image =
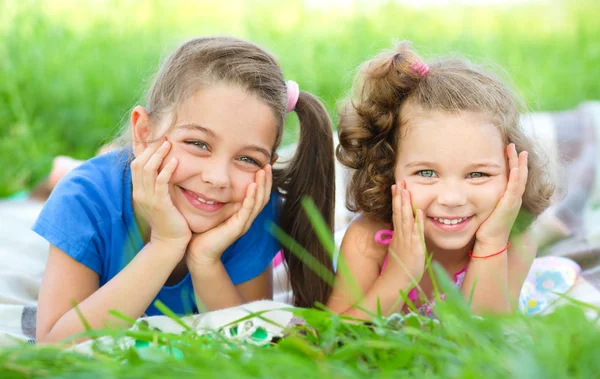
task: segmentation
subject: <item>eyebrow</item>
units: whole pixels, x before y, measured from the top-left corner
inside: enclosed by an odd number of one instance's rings
[[[188,124],[175,125],[175,128],[180,128],[192,130],[198,130],[203,132],[213,137],[217,137],[213,131],[198,124],[190,123]]]
[[[501,166],[495,163],[491,162],[485,162],[483,163],[479,163],[471,165],[470,168],[492,168],[501,169]]]
[[[410,168],[418,166],[432,166],[436,165],[432,162],[422,161],[413,161],[415,162],[411,162],[405,165],[405,168]]]
[[[177,125],[174,127],[181,128],[191,130],[198,130],[207,134],[214,138],[219,138],[213,131],[198,124],[190,123],[186,124]],[[256,145],[247,145],[242,148],[245,150],[251,150],[260,153],[264,155],[269,159],[272,157],[271,153],[266,149],[260,146]]]
[[[484,162],[482,163],[478,163],[467,166],[471,169],[488,168],[502,169],[501,168],[501,166],[495,163],[491,162]],[[427,166],[431,167],[437,165],[433,162],[425,161],[415,161],[409,163],[405,165],[405,168],[409,168],[421,166]]]

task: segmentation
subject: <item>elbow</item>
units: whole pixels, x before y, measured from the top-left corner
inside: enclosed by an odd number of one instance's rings
[[[508,300],[503,299],[499,301],[489,302],[478,304],[474,302],[471,306],[471,310],[472,314],[479,316],[490,315],[506,315],[511,313],[512,309]]]
[[[59,342],[59,341],[55,339],[52,333],[46,328],[39,328],[39,326],[36,330],[36,344],[50,344]]]

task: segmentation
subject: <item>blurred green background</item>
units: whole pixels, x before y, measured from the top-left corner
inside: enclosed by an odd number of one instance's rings
[[[460,53],[479,62],[494,62],[506,69],[533,112],[567,109],[587,100],[600,98],[600,0],[546,1],[505,1],[460,3],[427,1],[438,5],[416,5],[419,1],[234,1],[230,0],[208,1],[175,0],[135,1],[100,0],[94,1],[38,1],[0,0],[0,197],[31,187],[47,175],[53,156],[61,154],[86,159],[92,156],[102,143],[108,142],[128,117],[128,111],[142,99],[151,77],[164,57],[184,40],[198,35],[225,34],[246,38],[270,50],[279,58],[287,78],[296,80],[302,89],[315,93],[324,100],[335,122],[335,103],[348,92],[356,65],[398,40],[410,40],[425,58],[451,53]],[[287,142],[294,140],[294,133],[288,133]]]

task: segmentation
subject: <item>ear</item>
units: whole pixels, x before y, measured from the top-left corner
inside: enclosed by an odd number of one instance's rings
[[[132,141],[134,154],[137,157],[147,146],[151,136],[150,123],[150,118],[147,112],[144,107],[140,106],[136,106],[132,111],[130,120],[131,124],[132,137]]]
[[[276,162],[279,157],[280,156],[276,153],[273,153],[272,156],[270,164],[272,165]]]

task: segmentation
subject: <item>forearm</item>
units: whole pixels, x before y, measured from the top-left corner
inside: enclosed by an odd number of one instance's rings
[[[467,299],[472,299],[471,305],[471,309],[475,314],[486,313],[505,313],[510,311],[510,305],[508,297],[508,253],[505,251],[500,254],[486,258],[472,258],[469,265],[462,287],[463,296]],[[507,246],[491,246],[485,247],[476,245],[473,252],[473,256],[488,256],[496,253]]]
[[[229,276],[222,262],[219,260],[214,262],[203,264],[188,265],[192,279],[194,291],[197,298],[199,310],[210,311],[241,305],[245,302]]]
[[[356,305],[352,304],[345,304],[346,309],[338,313],[344,315],[359,318],[370,318],[378,312],[378,306],[381,309],[382,315],[387,316],[393,313],[400,312],[405,303],[403,298],[400,295],[400,290],[407,291],[411,284],[411,281],[407,275],[399,277],[392,272],[387,270],[384,274],[378,277],[371,287],[367,290],[364,297]]]
[[[114,309],[132,319],[137,319],[143,314],[162,287],[177,264],[177,260],[166,256],[167,253],[174,253],[173,248],[165,245],[148,243],[121,272],[77,306],[83,316],[92,329],[106,328],[108,321],[114,322],[123,327],[129,327],[127,323],[110,316],[108,311]],[[85,331],[85,326],[74,307],[61,317],[48,332],[41,342],[57,342],[81,332]]]
[[[511,239],[513,241],[508,253],[508,288],[510,304],[513,309],[517,309],[516,308],[522,287],[530,270],[537,253],[537,243],[528,232],[522,235]]]

